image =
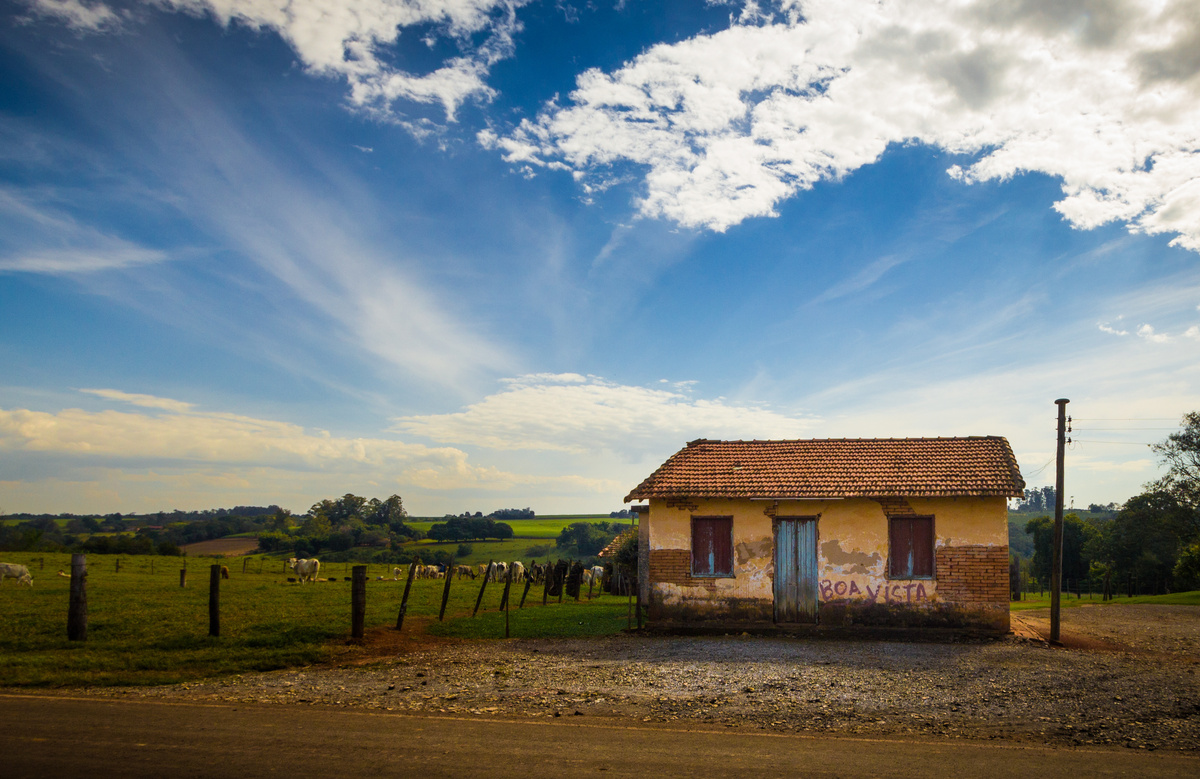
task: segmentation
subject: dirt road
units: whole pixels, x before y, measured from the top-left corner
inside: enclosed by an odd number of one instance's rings
[[[1200,759],[1187,755],[1111,749],[1058,749],[987,742],[798,736],[695,727],[686,728],[597,722],[525,721],[408,715],[319,707],[203,704],[159,701],[0,695],[0,751],[5,779],[52,776],[125,777],[302,777],[387,776],[522,778],[538,775],[640,777],[753,776],[757,777],[944,776],[1002,777],[1044,775],[1175,777],[1200,773]]]

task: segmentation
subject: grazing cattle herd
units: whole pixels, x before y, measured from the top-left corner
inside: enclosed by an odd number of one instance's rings
[[[512,582],[528,581],[534,584],[543,584],[552,567],[549,563],[532,563],[527,567],[520,561],[506,562],[500,561],[489,564],[479,564],[476,568],[469,565],[455,565],[452,570],[444,564],[418,565],[414,577],[424,579],[441,579],[448,575],[455,576],[459,579],[483,577],[489,582],[503,582],[509,579],[510,573]],[[321,564],[317,558],[306,559],[290,558],[286,564],[297,576],[288,578],[288,582],[317,582]],[[32,587],[33,579],[26,565],[0,562],[0,582],[8,578],[15,579],[18,585],[26,584]],[[598,565],[582,570],[581,584],[601,586],[605,569]],[[393,579],[398,580],[407,575],[404,567],[393,567]],[[229,569],[222,565],[220,573],[222,579],[229,579]],[[60,570],[57,575],[67,577],[71,575]]]

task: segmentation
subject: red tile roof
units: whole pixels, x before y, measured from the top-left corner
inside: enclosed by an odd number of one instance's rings
[[[988,496],[1021,497],[1025,483],[1007,439],[997,436],[972,437],[881,439],[831,439],[728,441],[695,440],[676,453],[628,495],[625,501],[672,497],[821,498],[901,496]]]

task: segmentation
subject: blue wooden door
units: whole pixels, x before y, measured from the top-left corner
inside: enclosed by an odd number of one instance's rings
[[[778,517],[775,522],[775,561],[774,590],[776,622],[802,622],[815,623],[817,619],[818,586],[817,581],[817,521],[815,517]]]

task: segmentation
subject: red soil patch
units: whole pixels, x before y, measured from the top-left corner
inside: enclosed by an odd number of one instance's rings
[[[216,539],[188,544],[181,547],[190,556],[200,555],[239,556],[253,553],[258,550],[258,541],[256,537],[237,537]]]

